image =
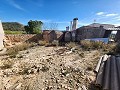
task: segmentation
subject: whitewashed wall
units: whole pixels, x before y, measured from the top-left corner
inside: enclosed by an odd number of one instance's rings
[[[0,22],[0,50],[3,49],[4,45],[3,45],[4,33],[1,21]]]

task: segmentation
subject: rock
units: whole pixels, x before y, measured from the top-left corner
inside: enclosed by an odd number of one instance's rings
[[[87,90],[85,85],[83,85],[82,88],[82,90]]]
[[[78,90],[82,90],[81,86],[80,88],[79,86]]]
[[[18,89],[20,90],[20,89],[22,85],[22,83],[18,83],[20,84],[15,88]]]

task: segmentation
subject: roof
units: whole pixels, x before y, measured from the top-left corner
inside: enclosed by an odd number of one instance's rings
[[[106,30],[115,30],[113,31],[117,30],[116,31],[120,30],[120,28],[106,28]]]
[[[98,27],[103,26],[103,28],[114,28],[115,26],[116,25],[108,24],[102,24],[98,23],[94,23],[87,26]]]

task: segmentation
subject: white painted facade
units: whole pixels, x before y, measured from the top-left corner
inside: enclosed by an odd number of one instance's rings
[[[4,37],[4,32],[1,21],[0,22],[0,49],[1,51],[4,47],[3,43]]]

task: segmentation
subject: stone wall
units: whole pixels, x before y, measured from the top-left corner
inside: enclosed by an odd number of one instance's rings
[[[78,40],[77,41],[80,39],[80,40],[84,39],[97,38],[103,38],[106,30],[104,28],[100,27],[84,27],[86,26],[79,28],[75,31],[78,31],[76,32],[77,36],[76,36]]]

